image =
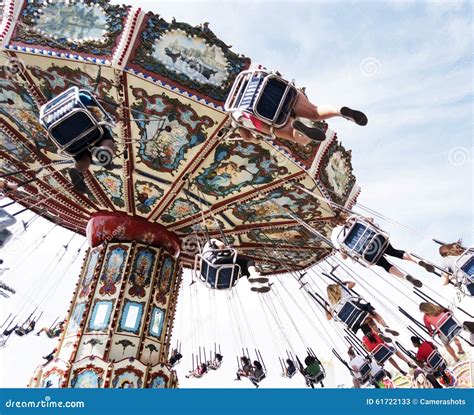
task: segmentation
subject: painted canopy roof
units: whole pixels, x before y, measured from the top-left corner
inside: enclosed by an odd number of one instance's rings
[[[240,141],[225,141],[219,138],[229,119],[222,107],[233,81],[238,73],[250,65],[249,59],[235,53],[204,24],[197,27],[175,21],[167,22],[155,14],[101,0],[70,1],[66,4],[6,0],[0,30],[2,53],[0,60],[0,172],[23,171],[11,178],[19,183],[35,179],[14,196],[18,202],[69,229],[83,234],[89,217],[97,211],[119,211],[163,224],[188,242],[206,227],[211,235],[219,236],[218,225],[233,244],[255,259],[264,273],[286,272],[288,268],[304,269],[326,257],[332,250],[287,215],[284,207],[288,207],[299,217],[327,236],[334,226],[334,211],[328,204],[303,192],[297,183],[339,204],[352,205],[359,191],[352,170],[350,153],[337,140],[335,133],[328,130],[326,142],[305,147],[283,140],[257,144]],[[85,179],[91,191],[84,196],[71,190],[67,173],[68,164],[59,163],[68,159],[60,154],[38,122],[39,106],[72,85],[94,91],[117,121],[114,132],[120,155],[115,161],[116,168],[109,169],[93,166]],[[185,249],[182,258],[185,266],[191,266],[194,252]],[[170,127],[160,133],[159,125]]]

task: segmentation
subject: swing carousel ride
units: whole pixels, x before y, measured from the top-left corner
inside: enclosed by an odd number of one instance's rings
[[[250,59],[235,52],[212,32],[207,23],[195,27],[173,19],[170,23],[156,14],[102,0],[31,1],[7,0],[3,3],[0,30],[0,175],[11,184],[4,192],[12,201],[57,225],[88,238],[89,246],[66,319],[53,357],[38,368],[30,387],[177,387],[178,379],[170,361],[171,339],[183,269],[196,270],[196,257],[209,239],[217,239],[254,261],[261,277],[279,275],[299,281],[308,295],[312,293],[305,273],[333,256],[335,248],[330,240],[334,228],[340,224],[340,213],[351,210],[360,191],[351,167],[351,154],[323,121],[315,124],[326,133],[326,140],[305,146],[280,138],[265,137],[256,142],[242,140],[223,107],[238,75],[252,66]],[[78,90],[96,99],[98,107],[114,121],[109,126],[117,148],[111,158],[93,152],[93,163],[84,176],[86,191],[78,192],[69,175],[74,162],[55,139],[51,123],[68,120],[72,120],[71,111],[78,108]],[[298,357],[288,355],[312,386],[324,379],[324,369],[309,375]],[[309,348],[307,367],[320,361]],[[48,119],[40,110],[46,104],[55,106]],[[67,102],[56,98],[67,91],[77,98]],[[357,339],[348,335],[347,344],[358,348]],[[264,361],[259,350],[256,360]],[[337,280],[336,270],[330,275]]]

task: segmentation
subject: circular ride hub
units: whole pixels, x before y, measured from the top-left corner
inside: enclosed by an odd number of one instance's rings
[[[9,196],[24,206],[67,229],[89,237],[91,248],[86,256],[55,358],[38,370],[30,386],[77,387],[176,387],[177,378],[167,363],[173,321],[182,269],[193,267],[197,246],[208,236],[222,239],[222,234],[238,250],[256,261],[258,271],[267,275],[309,268],[331,254],[331,247],[300,224],[302,220],[328,239],[337,221],[330,201],[351,207],[359,192],[351,166],[351,155],[322,122],[327,138],[323,143],[313,143],[305,147],[282,139],[252,143],[229,137],[229,118],[222,108],[236,75],[250,66],[250,59],[235,53],[204,24],[196,27],[177,21],[168,22],[155,14],[101,0],[54,2],[6,0],[0,26],[0,172],[22,187]],[[84,195],[75,191],[67,173],[73,162],[59,151],[39,122],[39,107],[72,86],[93,92],[116,121],[113,133],[118,150],[111,166],[92,165],[85,177],[88,190]],[[309,196],[302,188],[310,190],[319,197]]]

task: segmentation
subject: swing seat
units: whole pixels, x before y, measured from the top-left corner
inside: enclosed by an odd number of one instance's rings
[[[445,312],[441,319],[437,322],[436,326],[436,331],[443,344],[446,345],[450,343],[462,330],[462,326],[454,317],[451,313]]]
[[[12,232],[7,229],[1,229],[0,232],[0,249],[4,247],[13,237],[13,236]]]
[[[97,107],[105,119],[112,121],[93,94],[85,90],[81,90],[75,86],[68,89],[42,106],[40,110],[40,123],[46,130],[61,152],[71,156],[75,156],[87,150],[88,148],[93,146],[103,138],[107,123],[102,122],[96,114],[87,107]]]
[[[343,323],[350,329],[354,332],[358,330],[369,314],[368,312],[360,309],[355,303],[361,299],[355,297],[349,297],[339,302],[333,309],[333,314],[335,319]]]
[[[0,209],[0,230],[6,229],[8,227],[13,225],[17,222],[16,218],[8,213],[5,209],[1,208]]]
[[[296,366],[293,371],[287,372],[286,377],[290,379],[297,373],[297,371]]]
[[[456,277],[457,281],[462,288],[464,288],[463,292],[470,296],[474,296],[474,248],[467,249],[456,261],[455,264],[454,274]]]
[[[324,369],[320,369],[322,370],[318,373],[313,375],[306,375],[305,377],[309,382],[314,383],[319,383],[323,381],[325,379],[326,375]]]
[[[386,373],[384,369],[380,369],[380,370],[375,373],[376,374],[371,375],[371,377],[372,381],[377,383],[383,381],[385,378],[386,377]]]
[[[359,379],[362,381],[364,378],[366,382],[367,381],[370,374],[371,368],[371,366],[369,362],[364,363],[359,369],[359,375],[360,373]]]
[[[288,121],[290,117],[297,99],[297,91],[294,85],[279,76],[264,69],[250,70],[241,72],[235,80],[230,93],[224,105],[225,111],[230,112],[243,112],[255,117],[264,123],[279,128],[283,127]]]
[[[211,249],[196,255],[194,269],[198,279],[209,288],[222,290],[226,289],[230,289],[236,285],[240,276],[240,266],[236,264],[237,252],[234,248],[227,248],[225,249]]]
[[[394,355],[395,351],[394,349],[385,344],[379,344],[379,345],[375,347],[371,353],[371,355],[373,358],[378,364],[382,366],[390,357]]]
[[[444,371],[447,367],[447,364],[445,360],[437,350],[433,350],[433,351],[428,357],[426,361],[428,368],[429,366],[430,372]]]
[[[263,371],[259,374],[255,375],[255,373],[250,375],[249,378],[250,381],[255,385],[259,383],[264,379],[265,379],[267,374],[266,370],[261,370]]]
[[[352,224],[351,225],[348,232],[346,227],[342,229],[337,238],[340,244],[348,255],[369,265],[375,264],[381,257],[384,253],[389,243],[389,239],[388,234],[382,231],[376,226],[371,223],[365,221],[358,218],[350,218],[348,222]]]

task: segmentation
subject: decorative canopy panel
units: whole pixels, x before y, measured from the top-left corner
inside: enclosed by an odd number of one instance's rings
[[[2,52],[0,59],[0,140],[1,174],[18,172],[10,180],[23,184],[23,190],[11,195],[16,201],[66,228],[82,234],[91,215],[101,211],[121,212],[163,225],[184,240],[204,234],[222,238],[222,232],[232,244],[255,259],[263,272],[274,273],[306,268],[330,254],[331,248],[289,216],[289,211],[328,237],[334,225],[335,212],[328,201],[348,206],[354,203],[358,193],[351,165],[351,154],[338,142],[335,134],[327,129],[324,143],[304,146],[285,140],[255,143],[223,139],[222,131],[228,127],[228,116],[223,110],[223,104],[237,73],[249,67],[250,60],[235,53],[204,24],[197,27],[174,21],[169,23],[157,15],[129,7],[113,5],[103,0],[60,3],[8,1],[4,5],[0,33]],[[94,92],[104,107],[117,121],[113,130],[118,149],[112,166],[108,168],[93,165],[86,177],[88,194],[79,194],[72,188],[68,174],[70,160],[60,153],[39,123],[39,107],[73,85]],[[181,254],[184,266],[192,266],[194,252],[184,249]],[[301,185],[319,196],[315,199],[301,190]]]

